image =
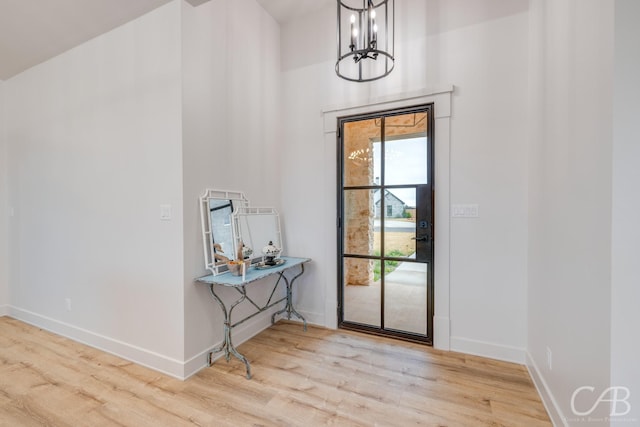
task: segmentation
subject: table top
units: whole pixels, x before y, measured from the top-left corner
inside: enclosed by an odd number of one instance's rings
[[[229,272],[217,275],[208,275],[196,279],[196,281],[207,284],[214,284],[231,287],[242,286],[261,279],[268,276],[279,273],[298,265],[311,261],[311,259],[307,258],[285,257],[284,256],[279,258],[285,261],[282,264],[268,268],[256,268],[254,263],[246,272],[244,282],[242,279],[242,275],[235,276],[230,273]]]

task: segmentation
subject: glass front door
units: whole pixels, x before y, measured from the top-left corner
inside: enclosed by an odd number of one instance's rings
[[[339,119],[339,195],[338,199],[339,307],[339,326],[430,343],[432,342],[433,292],[433,176],[432,105]]]

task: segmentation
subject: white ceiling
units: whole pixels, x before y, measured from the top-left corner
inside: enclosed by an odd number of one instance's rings
[[[263,8],[281,24],[286,23],[297,17],[314,12],[322,8],[328,4],[337,4],[337,0],[256,0]]]
[[[5,80],[35,65],[141,16],[172,0],[0,0],[0,81]],[[256,0],[280,23],[284,23],[298,16],[315,11],[328,3],[335,3],[335,0]],[[209,0],[186,0],[196,6]]]

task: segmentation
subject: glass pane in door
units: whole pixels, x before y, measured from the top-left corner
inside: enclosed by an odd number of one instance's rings
[[[427,151],[426,136],[407,136],[409,137],[387,141],[385,145],[385,185],[392,185],[419,184],[424,184],[428,182],[428,156]]]
[[[343,281],[344,285],[344,321],[352,322],[379,327],[381,326],[381,297],[379,273],[375,273],[377,261],[368,259],[348,258],[344,258],[344,273]]]
[[[384,209],[384,255],[388,257],[410,257],[415,255],[416,245],[416,221],[415,217],[416,209],[416,188],[394,188],[384,190],[385,197],[381,208],[377,210],[377,214]]]
[[[385,289],[384,296],[385,301],[384,310],[385,328],[423,335],[427,334],[427,284],[428,264],[424,263],[392,261],[386,261]]]
[[[374,240],[374,232],[376,221],[374,217],[375,190],[344,190],[344,224],[343,253],[351,255],[380,255],[380,240]]]
[[[428,148],[426,139],[427,135],[427,113],[419,112],[387,117],[385,121],[385,166],[384,170],[385,176],[385,185],[425,184],[428,182],[429,170]]]
[[[380,168],[380,152],[379,143],[381,135],[381,127],[377,125],[375,119],[344,123],[344,130],[343,159],[344,167],[344,187],[374,185],[381,175]]]

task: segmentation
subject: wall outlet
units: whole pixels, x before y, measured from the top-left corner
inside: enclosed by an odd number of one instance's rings
[[[66,310],[69,311],[73,310],[72,309],[72,303],[71,298],[66,298],[65,301]]]
[[[451,206],[451,213],[452,217],[463,218],[474,218],[479,217],[479,204],[455,204]]]
[[[172,218],[172,209],[171,205],[167,204],[161,204],[160,207],[160,219],[164,221],[170,221]]]
[[[547,360],[547,366],[549,370],[552,370],[552,352],[550,348],[548,347],[546,348]]]

